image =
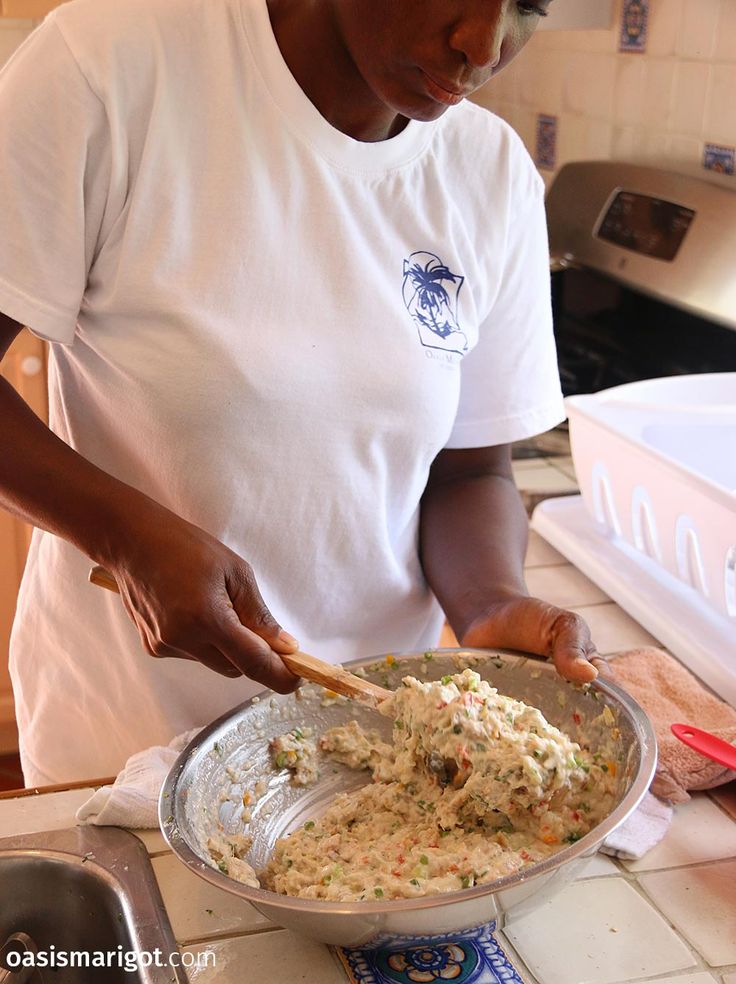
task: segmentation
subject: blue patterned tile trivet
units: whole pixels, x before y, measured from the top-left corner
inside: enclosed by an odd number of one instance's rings
[[[736,148],[723,146],[712,144],[706,144],[704,150],[703,166],[707,169],[729,175],[734,175],[736,168]]]
[[[557,135],[557,117],[539,114],[537,118],[536,149],[536,162],[539,167],[554,170],[556,163]]]
[[[623,52],[637,52],[641,53],[646,50],[649,12],[649,0],[624,0],[622,11],[619,44],[619,50]]]
[[[351,984],[435,984],[450,980],[456,984],[523,984],[522,980],[493,935],[495,922],[448,937],[403,937],[392,941],[389,947],[374,949],[351,949],[337,948],[337,952],[348,973]]]

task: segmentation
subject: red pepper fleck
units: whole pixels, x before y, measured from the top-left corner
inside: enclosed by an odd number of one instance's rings
[[[405,856],[401,855],[400,853],[397,857],[398,863],[402,865],[406,862]]]
[[[572,716],[573,717],[573,721],[578,725],[580,725],[582,721],[581,714],[580,716],[579,712],[575,711]]]
[[[397,869],[393,869],[392,873],[395,877],[400,878],[402,875],[401,871]]]

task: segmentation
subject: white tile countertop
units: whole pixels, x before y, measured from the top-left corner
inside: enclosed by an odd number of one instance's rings
[[[736,984],[736,782],[707,794],[695,794],[689,802],[675,808],[673,821],[663,841],[638,862],[621,862],[600,854],[592,859],[582,876],[534,913],[506,927],[496,937],[524,984]],[[172,855],[159,831],[135,832],[147,846],[179,947],[184,953],[212,952],[216,965],[188,971],[192,984],[239,984],[244,980],[267,980],[272,984],[344,984],[349,979],[335,952],[324,946],[305,941],[271,923],[248,904],[211,886],[190,872]],[[655,641],[549,545],[532,532],[526,564],[530,590],[581,612],[590,622],[600,650],[606,654]],[[73,826],[75,809],[92,793],[89,788],[0,800],[0,836]]]

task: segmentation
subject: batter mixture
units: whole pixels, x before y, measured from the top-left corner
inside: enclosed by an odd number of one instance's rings
[[[260,876],[261,886],[279,893],[308,898],[342,901],[410,898],[456,890],[493,881],[547,857],[583,836],[610,812],[613,804],[615,765],[582,748],[547,722],[539,710],[500,694],[471,669],[427,683],[409,676],[379,711],[394,719],[393,747],[382,741],[376,733],[367,733],[355,722],[326,732],[319,742],[322,752],[354,768],[370,770],[373,783],[337,797],[324,815],[277,842],[273,857]]]

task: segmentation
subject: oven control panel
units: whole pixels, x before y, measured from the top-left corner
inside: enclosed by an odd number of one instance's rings
[[[644,255],[667,261],[674,260],[696,213],[691,209],[657,197],[619,190],[615,194],[600,222],[596,234],[599,238]]]

